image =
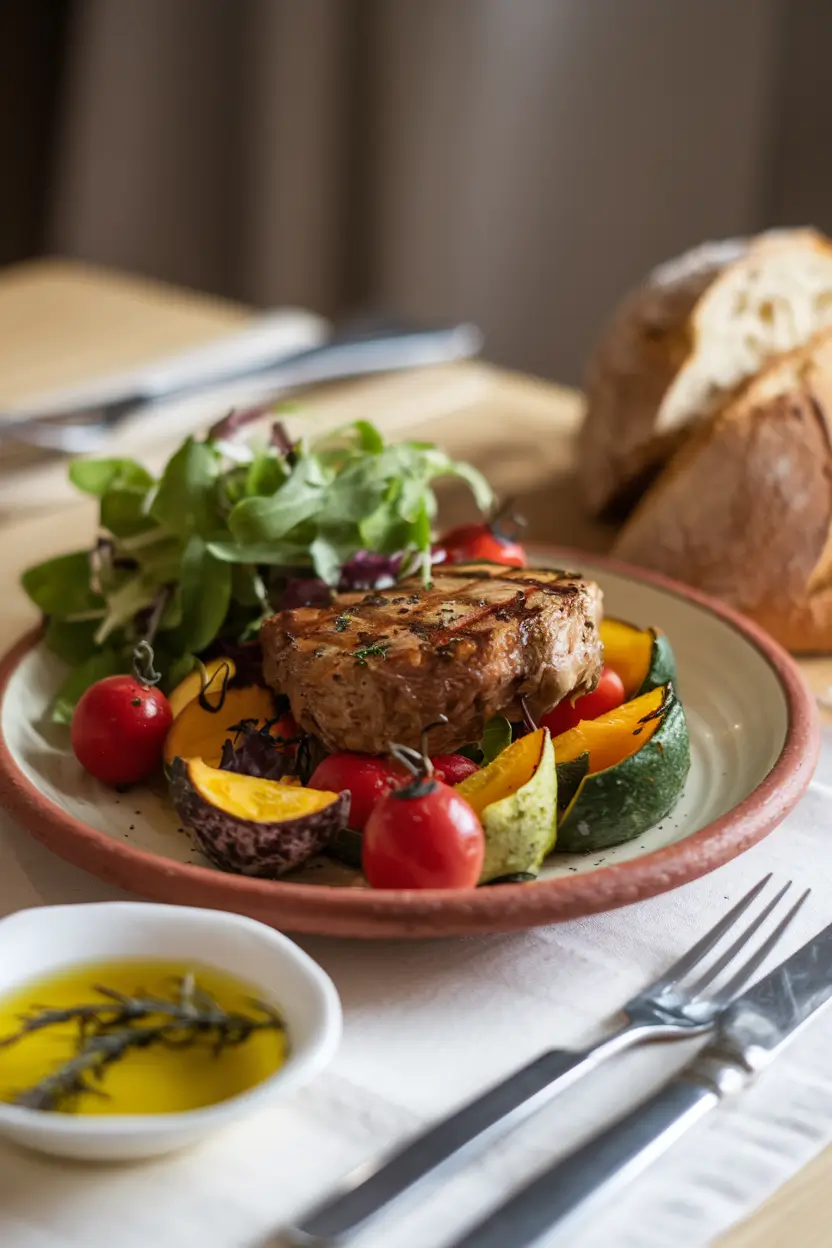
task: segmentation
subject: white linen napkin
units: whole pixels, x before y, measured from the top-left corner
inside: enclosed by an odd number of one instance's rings
[[[761,844],[717,872],[674,892],[609,914],[511,935],[407,943],[301,938],[300,943],[332,974],[346,1010],[344,1044],[329,1070],[289,1100],[182,1155],[146,1163],[113,1167],[71,1165],[30,1156],[0,1144],[0,1242],[4,1248],[84,1248],[111,1242],[122,1248],[177,1248],[193,1242],[204,1248],[267,1248],[278,1226],[325,1192],[344,1171],[459,1105],[547,1047],[578,1045],[595,1037],[625,999],[652,979],[697,938],[755,881],[768,872],[814,890],[775,960],[780,959],[829,921],[832,862],[828,817],[832,771],[832,729],[827,728],[819,770],[805,798],[785,823]],[[602,1212],[548,1242],[595,1248],[698,1248],[758,1205],[832,1139],[832,1016],[826,1014],[747,1093],[716,1111]],[[691,1055],[688,1046],[660,1044],[626,1055],[572,1091],[451,1180],[420,1195],[356,1240],[356,1248],[440,1248],[550,1161],[626,1108]],[[66,865],[0,818],[0,914],[30,905],[113,898],[118,892]]]

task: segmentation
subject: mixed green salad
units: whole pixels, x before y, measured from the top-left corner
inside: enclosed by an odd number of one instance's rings
[[[157,480],[133,459],[76,460],[68,470],[74,486],[99,500],[99,535],[94,547],[54,558],[29,569],[23,576],[24,589],[46,618],[46,645],[72,669],[53,704],[52,719],[67,724],[82,692],[104,677],[131,670],[136,644],[151,641],[164,690],[174,688],[195,665],[198,657],[255,640],[263,618],[281,607],[328,601],[332,590],[373,589],[421,568],[427,580],[432,560],[431,527],[438,506],[432,483],[445,476],[463,479],[483,513],[493,507],[493,494],[485,478],[469,464],[456,462],[432,443],[420,442],[387,443],[374,425],[362,420],[308,444],[290,440],[281,424],[275,425],[267,445],[251,445],[214,437],[187,439],[171,457]]]

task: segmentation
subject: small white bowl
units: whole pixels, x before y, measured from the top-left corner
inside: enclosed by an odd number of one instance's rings
[[[38,1111],[0,1103],[0,1135],[43,1153],[88,1160],[111,1160],[145,1158],[185,1147],[252,1111],[273,1103],[310,1079],[332,1059],[341,1036],[341,1006],[333,983],[318,965],[287,938],[259,922],[227,912],[152,904],[116,902],[36,908],[18,912],[0,921],[0,995],[5,996],[26,983],[78,964],[128,958],[192,961],[235,975],[261,990],[264,998],[277,1005],[286,1023],[290,1049],[288,1059],[274,1075],[237,1096],[200,1109],[168,1114],[95,1116]]]

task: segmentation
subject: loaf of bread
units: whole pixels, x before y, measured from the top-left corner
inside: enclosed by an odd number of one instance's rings
[[[720,598],[756,620],[786,647],[798,653],[832,649],[832,327],[816,336],[810,343],[770,363],[692,434],[647,492],[617,538],[615,553],[624,560],[656,570]]]
[[[698,425],[713,415],[733,392],[771,360],[807,343],[814,334],[832,323],[832,243],[811,230],[775,231],[752,239],[708,244],[656,270],[619,308],[591,360],[587,383],[587,413],[581,436],[581,475],[586,505],[594,513],[619,518],[625,516],[663,465]]]

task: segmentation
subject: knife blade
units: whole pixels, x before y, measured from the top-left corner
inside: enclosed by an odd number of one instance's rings
[[[547,1232],[614,1192],[653,1162],[724,1098],[742,1091],[821,1010],[832,1004],[832,923],[733,1002],[723,1014],[713,1039],[701,1050],[697,1057],[660,1091],[567,1158],[551,1166],[448,1248],[529,1248]]]
[[[153,375],[148,374],[137,388],[101,402],[85,403],[52,412],[20,416],[0,413],[0,442],[20,443],[50,451],[76,455],[98,450],[111,430],[126,419],[159,402],[206,394],[216,389],[244,383],[247,389],[254,387],[261,398],[274,399],[308,386],[378,373],[454,362],[476,356],[482,347],[482,335],[475,326],[465,323],[439,328],[405,328],[395,327],[347,331],[326,341],[286,354],[286,350],[265,354],[259,338],[254,344],[260,351],[256,357],[245,331],[235,336],[240,356],[234,356],[234,340],[213,359],[203,349],[185,366],[158,368]]]

